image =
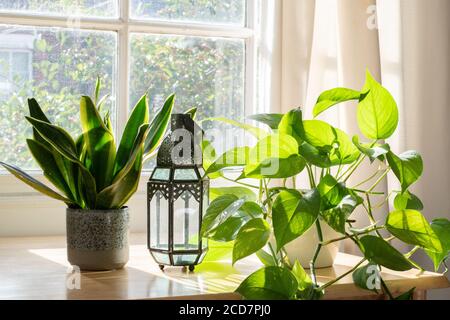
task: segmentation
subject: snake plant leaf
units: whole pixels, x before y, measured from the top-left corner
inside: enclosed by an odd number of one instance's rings
[[[414,151],[408,151],[398,156],[391,152],[387,153],[387,159],[390,166],[395,175],[398,179],[401,184],[402,192],[403,193],[413,184],[419,179],[423,172],[423,160],[421,156],[418,152]]]
[[[194,107],[190,109],[185,112],[185,114],[186,114],[190,115],[193,120],[197,119],[196,118],[197,113],[198,109],[197,107]]]
[[[289,111],[286,115],[284,115],[279,125],[278,129],[280,134],[286,134],[291,136],[296,139],[299,146],[303,143],[303,138],[305,135],[303,124],[303,119],[302,112],[300,108]]]
[[[144,149],[144,159],[146,160],[151,157],[160,144],[164,137],[169,124],[172,111],[174,107],[175,99],[175,94],[171,94],[166,100],[161,110],[157,114],[153,120],[150,125],[150,129],[145,142]]]
[[[413,268],[413,266],[398,250],[393,247],[386,241],[379,237],[369,235],[361,238],[360,241],[364,255],[368,260],[376,264],[381,265],[389,269],[397,271],[405,271],[409,270]]]
[[[263,219],[259,218],[255,218],[247,222],[239,231],[236,238],[233,249],[233,265],[238,261],[255,253],[264,247],[267,243],[269,239],[270,235],[270,227],[268,223]]]
[[[301,194],[298,190],[287,190],[280,193],[274,202],[272,214],[274,232],[277,244],[277,250],[280,251],[283,247],[285,245],[304,234],[315,222],[319,216],[320,206],[320,195],[316,188],[305,194]]]
[[[63,129],[57,126],[48,123],[43,121],[38,120],[34,118],[26,116],[26,118],[45,140],[51,145],[60,153],[68,159],[74,162],[78,161],[78,158],[76,149],[76,145],[74,141],[70,135]]]
[[[80,112],[81,124],[87,149],[87,153],[92,163],[91,172],[95,173],[94,177],[96,181],[97,191],[98,192],[109,186],[113,178],[114,163],[116,156],[116,149],[114,137],[107,127],[105,125],[102,119],[90,97],[82,96],[80,104]]]
[[[39,181],[23,171],[16,167],[2,162],[0,162],[0,166],[1,165],[9,172],[17,178],[25,183],[37,191],[50,197],[57,200],[62,201],[68,205],[77,205],[73,201],[65,197],[53,190],[48,187]]]
[[[379,161],[384,161],[384,156],[390,151],[390,147],[388,144],[376,145],[372,147],[373,146],[367,146],[359,143],[359,138],[356,134],[352,140],[353,143],[358,149],[361,153],[369,157],[369,158],[372,163],[377,159],[381,160]]]
[[[142,169],[143,149],[144,142],[149,129],[149,124],[145,124],[140,127],[132,149],[128,161],[122,170],[115,177],[111,185],[107,187],[98,194],[97,201],[97,206],[100,208],[112,208],[119,209],[125,205],[126,203],[136,191],[139,183],[140,175]]]
[[[95,105],[97,106],[97,110],[100,112],[103,108],[103,107],[107,101],[110,97],[110,94],[108,94],[104,96],[98,101],[99,102]]]
[[[99,76],[97,76],[96,85],[95,84],[94,101],[94,105],[96,105],[97,106],[99,99],[101,84],[101,80]]]
[[[120,172],[118,172],[114,178],[113,183],[114,184],[121,180],[127,175],[129,171],[136,167],[135,164],[136,159],[139,158],[139,155],[149,131],[149,124],[145,124],[140,127],[132,148],[127,162]]]
[[[313,116],[318,117],[322,113],[334,106],[340,103],[355,100],[359,100],[361,96],[361,92],[346,88],[336,88],[324,92],[320,95],[313,110]]]
[[[399,119],[399,114],[397,105],[394,99],[387,89],[386,89],[373,78],[369,71],[367,71],[365,85],[362,91],[365,96],[359,102],[357,115],[359,127],[361,131],[367,138],[375,140],[381,140],[389,138],[395,131],[398,125]]]
[[[135,159],[130,169],[125,172],[121,179],[115,182],[108,187],[101,191],[98,195],[96,204],[98,209],[119,209],[123,207],[133,195],[137,190],[142,169],[143,147],[137,152]]]
[[[33,126],[33,135],[35,141],[41,144],[49,150],[53,155],[54,160],[60,173],[63,177],[66,183],[70,189],[71,195],[72,193],[74,199],[78,199],[78,191],[76,185],[76,180],[72,178],[78,176],[76,172],[77,169],[75,164],[71,161],[67,159],[62,155],[49,143],[42,137],[37,130]],[[28,100],[28,104],[30,116],[35,119],[51,124],[50,120],[49,120],[36,100],[34,98]]]
[[[140,128],[143,124],[148,123],[149,117],[149,111],[147,95],[144,95],[138,102],[134,108],[126,125],[124,130],[118,150],[115,162],[114,171],[115,176],[126,164],[128,160],[136,138],[138,134]]]
[[[236,292],[242,295],[246,300],[288,300],[293,298],[297,291],[298,285],[296,278],[289,269],[275,266],[269,266],[261,269],[255,272],[245,279],[237,289]]]
[[[434,252],[442,252],[442,245],[440,239],[435,233],[426,219],[419,211],[413,210],[399,210],[390,213],[386,220],[386,229],[394,236],[406,243],[422,247]]]
[[[58,189],[62,192],[69,198],[75,201],[74,196],[61,173],[58,169],[58,165],[56,162],[52,152],[44,145],[36,141],[31,139],[27,139],[27,144],[30,151],[32,155],[36,161],[42,169],[45,177]]]
[[[105,116],[103,120],[104,123],[106,127],[111,133],[113,135],[114,130],[113,128],[111,119],[110,112],[108,111]]]
[[[33,98],[29,99],[28,100],[28,104],[30,116],[34,118],[45,122],[50,123],[50,121],[45,114],[37,101]]]
[[[259,140],[264,138],[268,136],[269,134],[268,132],[258,127],[243,123],[233,120],[222,117],[217,117],[213,118],[209,118],[204,120],[205,121],[214,121],[223,123],[231,125],[235,127],[240,128],[246,131],[252,135]]]
[[[270,127],[273,130],[278,130],[280,122],[281,122],[284,115],[282,114],[256,114],[258,115],[253,115],[248,117],[248,119],[253,120],[266,125]]]

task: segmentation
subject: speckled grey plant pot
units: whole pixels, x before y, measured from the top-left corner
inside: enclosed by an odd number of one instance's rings
[[[128,261],[129,257],[129,246],[128,242],[129,224],[129,212],[127,207],[119,210],[80,210],[68,208],[66,212],[67,245],[68,259],[71,264],[78,266],[81,270],[92,271],[101,271],[119,269],[123,268]]]

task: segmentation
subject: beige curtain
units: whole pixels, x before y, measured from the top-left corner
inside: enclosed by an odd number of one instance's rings
[[[259,91],[263,90],[266,96],[259,101],[266,109],[275,112],[285,112],[293,107],[302,106],[306,117],[310,119],[312,109],[319,94],[324,90],[339,86],[361,89],[364,83],[365,70],[369,69],[393,94],[399,105],[401,121],[397,133],[388,141],[395,152],[401,152],[412,149],[418,150],[424,156],[425,168],[424,176],[411,190],[422,199],[425,205],[424,213],[429,220],[438,217],[450,217],[450,171],[448,167],[450,156],[450,107],[448,103],[450,97],[450,1],[446,0],[262,0],[263,18],[261,24],[272,31],[272,41],[264,43],[264,35],[260,38],[265,47],[262,65],[271,64],[272,68],[264,67],[259,75],[260,83]],[[352,134],[359,134],[355,116],[355,103],[350,103],[345,106],[337,107],[321,118],[328,121]],[[390,175],[387,186],[381,186],[382,190],[399,188],[395,178]],[[355,180],[366,177],[374,170],[368,166],[360,170]],[[377,211],[377,219],[383,220],[389,209],[385,207]],[[423,256],[417,256],[418,262],[431,269],[430,261]],[[434,297],[450,297],[450,291],[439,292]],[[354,252],[352,244],[345,244],[343,251]],[[269,17],[277,17],[269,22],[273,25],[268,27]],[[356,213],[361,219],[362,213]]]

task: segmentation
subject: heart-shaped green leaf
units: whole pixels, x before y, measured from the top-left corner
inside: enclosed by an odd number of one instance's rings
[[[325,111],[334,106],[340,103],[353,100],[360,100],[361,92],[346,88],[336,88],[331,90],[326,91],[321,94],[314,108],[313,113],[314,117],[318,116]]]
[[[235,240],[239,231],[245,223],[249,221],[249,217],[240,212],[239,212],[233,216],[231,216],[210,232],[208,234],[208,239],[219,242],[229,242]]]
[[[318,217],[320,209],[320,193],[315,189],[303,195],[296,190],[287,190],[280,193],[274,203],[273,208],[272,215],[274,232],[277,244],[278,252],[285,245],[302,235],[314,224]]]
[[[249,157],[250,149],[249,147],[236,147],[226,152],[217,158],[214,162],[210,164],[206,172],[209,175],[217,172],[225,168],[232,167],[241,167],[245,166],[248,162]]]
[[[442,252],[442,246],[438,237],[434,232],[425,218],[419,211],[413,210],[399,210],[390,213],[386,220],[386,227],[390,233],[402,241],[406,243],[419,246],[435,252]]]
[[[233,253],[233,265],[238,261],[255,253],[264,247],[267,243],[269,239],[270,235],[270,226],[265,220],[258,218],[249,221],[242,227],[238,233],[234,244]]]
[[[361,131],[368,139],[381,140],[389,138],[395,131],[398,125],[399,115],[397,105],[391,94],[380,84],[373,78],[369,71],[367,71],[365,87],[362,89],[363,96],[358,106],[358,124]]]
[[[413,265],[397,250],[384,240],[376,236],[363,236],[360,240],[365,257],[376,264],[381,265],[389,269],[397,271],[406,271],[412,269]]]
[[[285,114],[282,119],[278,126],[278,130],[280,134],[285,134],[291,136],[296,139],[297,142],[300,146],[303,142],[303,138],[305,134],[303,126],[303,118],[301,109],[297,108],[299,109],[294,109]]]
[[[208,233],[215,229],[219,225],[237,212],[241,207],[245,201],[244,199],[239,199],[237,196],[229,194],[220,197],[211,202],[207,210],[203,220],[201,231],[201,236],[204,237],[208,236]]]
[[[298,285],[295,277],[288,269],[272,266],[274,267],[266,267],[259,270],[252,274],[241,283],[236,292],[242,295],[246,300],[287,300],[292,299],[297,291]]]
[[[408,209],[422,211],[424,207],[424,206],[421,200],[415,195],[407,191],[406,192],[397,194],[397,195],[394,200],[394,206],[396,210],[403,210]]]
[[[258,140],[263,139],[269,135],[270,134],[266,131],[258,127],[243,123],[233,120],[222,117],[218,117],[214,118],[210,118],[203,120],[206,121],[215,121],[220,122],[231,125],[235,127],[240,128],[246,131],[258,139]]]
[[[434,232],[438,237],[441,243],[442,247],[442,252],[435,252],[428,250],[424,250],[427,254],[432,260],[434,264],[436,272],[442,263],[449,257],[450,251],[450,221],[447,219],[436,219],[431,223],[431,227]]]
[[[340,183],[331,175],[327,174],[321,179],[319,184],[318,184],[317,188],[321,196],[321,210],[325,210],[336,207],[342,200],[345,196],[349,194],[349,193],[344,183]]]
[[[248,117],[248,119],[256,121],[264,124],[268,126],[273,130],[277,130],[281,121],[283,117],[283,114],[256,114],[258,115],[253,115]]]
[[[221,187],[219,188],[211,188],[210,191],[210,200],[213,201],[219,197],[226,195],[234,195],[247,201],[255,201],[256,197],[255,193],[251,190],[247,188],[243,187]]]
[[[377,158],[381,161],[383,161],[384,160],[384,156],[390,151],[390,146],[387,144],[371,146],[364,145],[360,144],[358,136],[354,136],[352,140],[354,145],[356,146],[361,153],[369,157],[369,158],[373,163]]]
[[[354,284],[358,287],[366,290],[373,291],[378,294],[377,287],[381,286],[380,285],[380,276],[377,264],[371,263],[368,264],[359,268],[353,272],[352,276]]]
[[[273,134],[259,141],[255,147],[250,150],[249,160],[240,179],[247,178],[261,179],[262,178],[286,178],[294,176],[301,172],[305,166],[305,162],[298,154],[298,144],[294,138],[285,134]]]
[[[362,203],[362,199],[355,195],[346,195],[336,207],[326,210],[321,212],[321,217],[325,220],[328,225],[338,232],[345,234],[346,230],[345,228],[346,222],[349,218],[356,208],[358,206]]]
[[[388,162],[394,173],[400,182],[402,188],[402,192],[404,192],[414,183],[419,179],[423,172],[423,162],[422,158],[418,152],[414,151],[408,151],[398,156],[391,152],[387,153],[387,158]]]
[[[308,161],[310,156],[315,154],[315,158],[321,155],[327,155],[328,159],[325,158],[318,162],[319,167],[328,167],[336,165],[349,164],[354,162],[359,157],[359,151],[352,143],[348,135],[341,130],[332,126],[325,122],[317,120],[309,120],[303,121],[304,135],[304,140],[317,151],[313,152],[310,147],[307,149],[310,153],[304,156]],[[305,149],[304,151],[305,146],[300,147],[300,154],[304,155]],[[316,161],[319,159],[310,159]],[[324,166],[324,164],[328,164],[328,166]]]

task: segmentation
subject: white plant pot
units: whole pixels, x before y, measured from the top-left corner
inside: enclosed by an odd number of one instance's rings
[[[312,226],[305,234],[285,246],[286,254],[292,266],[297,259],[304,268],[309,268],[310,261],[313,259],[319,240],[318,234],[315,226]],[[330,267],[333,265],[339,250],[339,241],[322,247],[319,255],[316,261],[315,268],[325,268]],[[323,240],[326,241],[339,238],[341,235],[330,227],[325,223],[321,221],[321,225],[323,236]]]

